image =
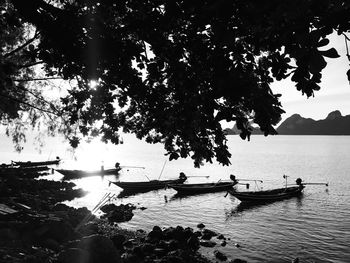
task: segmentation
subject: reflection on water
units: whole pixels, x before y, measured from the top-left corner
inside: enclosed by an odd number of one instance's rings
[[[171,196],[169,200],[169,202],[173,201],[177,201],[189,199],[196,197],[199,198],[203,198],[214,195],[212,194],[214,193],[207,192],[209,193],[178,193],[177,191],[177,193]],[[226,191],[219,191],[215,193],[220,193],[224,196],[226,197],[228,194],[228,192]]]
[[[276,202],[285,202],[286,200],[285,198],[284,200],[280,200],[261,202],[241,202],[236,206],[230,210],[226,211],[225,212],[226,220],[228,220],[232,217],[242,216],[241,215],[241,213],[246,212],[249,210],[253,210],[258,209],[264,206],[265,207],[273,206]],[[299,196],[288,198],[289,199],[296,202],[296,206],[299,210],[300,209],[302,205],[302,200],[304,196],[302,192],[300,196]]]
[[[150,192],[153,192],[153,194],[157,194],[155,193],[159,191],[160,190],[147,190],[141,191],[143,190],[134,191],[130,191],[122,190],[118,195],[117,197],[120,198],[125,198],[133,196],[139,195]]]
[[[303,202],[302,203],[304,196],[304,192],[302,192],[301,195],[300,195],[296,197],[293,198],[296,199],[296,206],[298,210],[302,210],[301,209]]]

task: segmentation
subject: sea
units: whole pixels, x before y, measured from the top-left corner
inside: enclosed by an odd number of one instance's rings
[[[218,245],[211,249],[201,249],[202,253],[211,258],[215,249],[219,250],[232,259],[239,258],[251,263],[258,262],[290,262],[297,258],[303,263],[320,262],[345,263],[350,262],[350,136],[272,136],[252,135],[250,142],[241,140],[239,136],[228,136],[228,146],[232,154],[230,166],[224,166],[217,163],[205,164],[199,169],[194,167],[191,158],[169,161],[161,144],[148,144],[137,139],[132,135],[123,135],[123,144],[117,145],[104,144],[98,141],[83,144],[74,152],[61,138],[47,139],[45,144],[40,147],[28,140],[21,154],[15,152],[10,139],[0,134],[0,163],[20,160],[24,161],[51,160],[58,156],[63,160],[58,168],[93,170],[112,168],[117,161],[124,167],[119,177],[109,176],[101,177],[97,176],[75,180],[77,186],[88,191],[87,196],[66,203],[75,207],[85,206],[92,210],[107,192],[113,197],[110,201],[117,205],[131,203],[142,209],[134,209],[134,216],[129,222],[121,223],[120,226],[132,230],[142,229],[148,231],[156,225],[163,227],[177,226],[190,227],[196,230],[199,223],[203,223],[207,228],[222,234],[227,238],[227,246],[221,246],[220,241],[214,238]],[[249,190],[270,189],[294,183],[297,178],[310,183],[328,183],[328,187],[324,185],[307,185],[302,196],[267,204],[251,206],[242,205],[238,200],[224,192],[178,197],[172,188],[118,198],[121,189],[109,181],[142,181],[177,178],[180,172],[184,172],[188,177],[188,182],[215,182],[228,180],[231,173],[238,179],[249,180]],[[57,171],[46,178],[58,180],[62,177]],[[243,184],[238,186],[238,191],[246,191],[247,186]]]

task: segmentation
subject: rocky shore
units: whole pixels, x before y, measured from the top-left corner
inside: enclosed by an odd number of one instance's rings
[[[69,263],[73,262],[86,263],[110,262],[119,263],[149,262],[176,263],[206,263],[211,261],[203,256],[198,252],[200,247],[219,247],[227,245],[225,237],[206,228],[203,224],[199,224],[197,229],[179,226],[164,228],[156,226],[148,233],[142,230],[133,232],[118,227],[117,223],[130,220],[136,207],[131,204],[117,206],[113,204],[108,204],[101,207],[101,211],[105,213],[101,218],[97,218],[86,208],[75,209],[64,204],[61,202],[83,196],[85,192],[80,189],[76,189],[74,183],[52,181],[35,178],[41,175],[27,176],[22,173],[0,174],[0,262],[10,262]],[[241,263],[246,261],[238,259],[230,259],[216,248],[213,256],[217,261]],[[214,236],[216,241],[212,241]]]

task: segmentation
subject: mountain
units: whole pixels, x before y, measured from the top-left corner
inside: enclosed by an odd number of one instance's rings
[[[326,119],[317,121],[310,118],[304,118],[298,114],[294,114],[283,122],[277,129],[278,134],[283,135],[350,135],[350,115],[342,116],[341,112],[337,110],[328,114]]]
[[[237,128],[237,124],[236,126],[235,124],[233,128],[228,128],[224,129],[224,132],[228,135],[237,135],[241,133],[241,131]],[[263,134],[263,133],[260,129],[260,128],[252,126],[251,126],[252,128],[252,132],[250,133],[255,134]]]

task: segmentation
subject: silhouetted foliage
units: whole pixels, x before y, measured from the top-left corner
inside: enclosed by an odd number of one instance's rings
[[[339,56],[335,49],[327,46],[329,42],[327,37],[335,31],[340,35],[349,31],[350,2],[344,1],[318,0],[253,1],[249,0],[196,1],[128,0],[75,1],[11,0],[20,17],[20,24],[27,22],[33,25],[39,33],[40,40],[35,50],[35,60],[43,61],[47,76],[60,76],[67,80],[75,80],[76,84],[69,88],[69,95],[62,98],[63,108],[71,126],[79,129],[80,133],[86,136],[101,135],[103,140],[118,143],[120,129],[133,133],[150,143],[163,142],[170,159],[192,156],[196,167],[204,161],[211,162],[213,158],[223,164],[229,164],[230,154],[220,121],[235,121],[243,139],[249,138],[251,129],[248,121],[258,124],[265,135],[277,133],[272,125],[277,124],[283,111],[277,94],[273,94],[270,85],[274,80],[281,80],[290,76],[297,89],[307,96],[313,96],[315,91],[319,90],[323,70],[327,64],[325,58],[335,58]],[[79,142],[79,138],[72,130],[67,133],[75,147]],[[92,79],[99,84],[94,87],[91,83]]]
[[[21,151],[23,143],[26,139],[25,134],[30,126],[39,129],[44,121],[50,133],[58,123],[53,122],[52,114],[59,114],[54,102],[44,96],[43,91],[49,91],[52,85],[48,88],[48,80],[43,71],[38,70],[38,65],[42,63],[37,57],[38,51],[39,33],[34,26],[24,22],[18,15],[9,1],[5,0],[0,0],[0,70],[0,124],[6,127],[6,134],[12,137],[16,150]]]

